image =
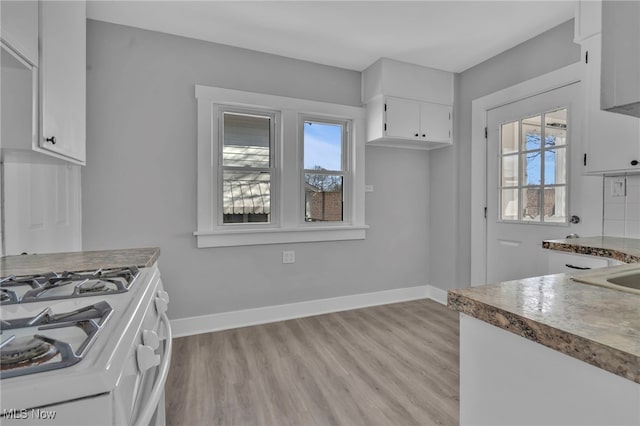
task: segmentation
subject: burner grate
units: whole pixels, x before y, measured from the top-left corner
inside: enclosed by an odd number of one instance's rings
[[[33,276],[21,277],[10,276],[0,279],[0,301],[2,305],[71,298],[122,293],[128,291],[140,272],[139,268],[132,266],[128,267],[103,270],[75,272],[51,273]]]
[[[0,343],[0,379],[3,379],[67,367],[80,362],[113,312],[113,308],[106,302],[102,301],[70,312],[56,314],[48,307],[33,317],[0,321],[0,333],[10,335]],[[74,349],[72,345],[59,337],[51,337],[52,331],[64,330],[76,330],[84,336],[82,342]],[[28,329],[34,329],[32,334]],[[21,336],[17,335],[22,332]]]

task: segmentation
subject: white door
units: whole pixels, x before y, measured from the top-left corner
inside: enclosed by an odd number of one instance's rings
[[[570,227],[569,220],[572,214],[580,214],[570,210],[569,192],[571,180],[579,180],[580,171],[576,169],[575,178],[569,173],[571,162],[569,156],[582,156],[582,150],[574,146],[574,130],[578,128],[579,115],[574,107],[579,99],[579,82],[487,111],[487,236],[486,259],[487,283],[547,274],[547,254],[542,248],[542,240],[562,238],[575,231]]]

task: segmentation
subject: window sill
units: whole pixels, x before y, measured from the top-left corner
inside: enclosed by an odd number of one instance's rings
[[[198,248],[275,244],[309,242],[339,241],[348,240],[361,240],[366,238],[367,225],[359,226],[322,226],[291,228],[252,229],[234,230],[221,232],[201,231],[194,232]]]

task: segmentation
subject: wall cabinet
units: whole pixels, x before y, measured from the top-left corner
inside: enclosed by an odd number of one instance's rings
[[[40,6],[40,130],[39,147],[58,157],[63,158],[75,163],[85,164],[86,120],[86,2],[55,2],[41,1]]]
[[[453,74],[448,72],[393,60],[382,57],[363,72],[362,83],[362,101],[366,104],[367,124],[367,144],[372,145],[418,149],[432,149],[452,145]]]
[[[369,143],[387,146],[395,146],[420,149],[431,149],[451,144],[451,120],[452,110],[451,106],[394,97],[384,96],[370,102],[367,106],[367,122],[368,128],[367,139]]]
[[[601,34],[602,6],[602,0],[579,0],[576,5],[574,25],[574,42],[580,44],[585,40],[597,34]]]
[[[1,6],[1,15],[0,36],[3,42],[20,55],[24,59],[32,65],[38,65],[38,1],[7,1],[3,0]]]
[[[600,110],[601,48],[601,34],[596,34],[582,42],[583,60],[585,64],[585,115],[583,136],[586,140],[586,156],[585,160],[586,172],[595,174],[634,173],[640,173],[640,119],[633,117]]]
[[[635,117],[640,117],[640,1],[607,1],[602,4],[602,28],[601,105],[602,109]]]

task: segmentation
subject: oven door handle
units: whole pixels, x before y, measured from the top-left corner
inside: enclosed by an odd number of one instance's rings
[[[135,423],[136,426],[148,426],[151,419],[156,410],[162,396],[169,369],[172,350],[172,334],[169,320],[166,313],[162,313],[161,319],[165,326],[166,331],[165,348],[162,361],[159,367],[159,371],[156,382],[150,394],[147,402],[141,411]]]

